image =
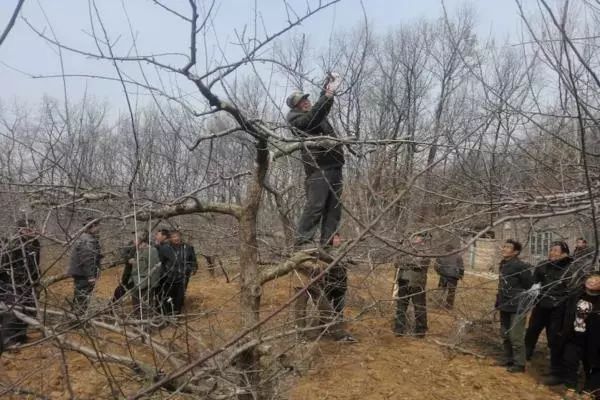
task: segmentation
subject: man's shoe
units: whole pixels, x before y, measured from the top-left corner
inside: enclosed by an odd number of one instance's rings
[[[346,334],[336,339],[337,342],[346,343],[356,343],[359,341],[350,334]]]
[[[394,320],[391,325],[394,335],[398,337],[400,336],[404,336],[406,335],[406,331],[404,326],[400,324],[396,323],[398,322]]]
[[[507,368],[507,371],[510,373],[523,373],[525,372],[525,368],[524,366],[516,365],[512,365]]]
[[[313,241],[304,241],[302,242],[298,242],[294,244],[293,249],[295,252],[302,251],[308,251],[317,250],[318,248],[317,244]]]
[[[21,334],[21,335],[16,336],[14,340],[15,344],[19,345],[23,345],[27,343],[28,339],[27,335],[25,334]]]
[[[547,386],[556,386],[560,385],[564,383],[564,379],[555,375],[551,375],[547,377],[547,378],[543,380],[543,384]]]
[[[510,360],[500,360],[502,361],[498,361],[496,365],[502,367],[510,367],[514,365],[514,362]]]

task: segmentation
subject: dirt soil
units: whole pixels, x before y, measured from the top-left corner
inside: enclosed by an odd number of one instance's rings
[[[298,358],[290,361],[292,373],[279,391],[278,397],[296,400],[313,399],[442,399],[446,400],[487,399],[528,399],[535,400],[560,399],[560,390],[553,391],[537,383],[547,361],[541,353],[526,374],[511,375],[502,368],[495,366],[500,341],[497,334],[498,327],[491,312],[496,283],[484,278],[469,276],[460,285],[455,310],[447,311],[435,306],[436,292],[432,291],[429,300],[430,329],[427,338],[396,337],[390,332],[394,308],[391,300],[392,269],[382,267],[374,271],[358,268],[351,270],[347,317],[354,319],[347,327],[360,342],[356,344],[339,344],[325,338],[316,343],[307,343],[294,353]],[[240,318],[237,282],[226,284],[222,274],[212,278],[204,269],[191,280],[186,308],[199,316],[190,318],[189,329],[207,340],[190,343],[191,350],[196,353],[225,341],[234,331]],[[53,399],[69,399],[61,369],[61,352],[49,343],[37,344],[42,338],[40,332],[30,332],[30,342],[26,348],[6,352],[0,359],[0,394],[7,384],[14,384]],[[106,369],[76,353],[65,352],[72,388],[78,399],[111,399],[136,390],[147,383],[118,367]],[[288,276],[266,285],[264,291],[262,316],[274,309],[292,294],[298,283],[298,276]],[[121,273],[119,268],[103,273],[96,294],[99,298],[109,299]],[[65,299],[71,296],[71,282],[65,281],[55,285],[48,295],[54,304],[66,305]],[[181,341],[184,333],[167,330],[160,331],[159,341]],[[111,390],[108,375],[119,377],[125,383],[119,396]],[[0,398],[11,399],[37,398],[29,395],[5,394]],[[476,355],[462,354],[442,344],[449,343]],[[276,323],[290,322],[292,313],[286,311]],[[464,321],[483,321],[463,330]],[[430,288],[437,286],[437,278],[430,273]],[[235,262],[228,263],[231,277],[235,275]],[[116,349],[121,343],[113,343],[107,342]],[[56,273],[64,267],[57,264]]]

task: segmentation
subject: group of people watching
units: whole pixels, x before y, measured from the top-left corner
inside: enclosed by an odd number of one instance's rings
[[[585,390],[600,400],[600,274],[593,271],[595,250],[587,246],[586,239],[578,238],[572,255],[566,241],[551,242],[548,258],[534,267],[519,258],[523,246],[518,241],[510,239],[503,244],[501,251],[502,259],[499,266],[499,284],[494,308],[499,311],[501,334],[503,342],[503,357],[499,364],[512,373],[521,373],[525,371],[526,363],[534,357],[539,335],[545,330],[550,355],[549,366],[544,383],[550,386],[565,384],[569,392],[575,393],[579,387],[579,370],[581,365],[585,373]],[[433,259],[424,255],[428,252],[425,235],[415,234],[412,239],[412,250],[395,258],[396,272],[394,295],[397,304],[393,332],[398,336],[412,335],[422,339],[428,330],[427,319],[427,273],[432,260],[440,277],[438,287],[440,304],[448,309],[453,307],[457,284],[464,274],[464,266],[459,250],[451,245],[445,246],[446,256]],[[410,315],[407,311],[411,302],[414,308],[414,331],[409,331],[407,321]]]
[[[516,240],[507,240],[502,247],[502,259],[499,270],[499,283],[496,307],[500,312],[501,333],[503,338],[504,358],[501,363],[509,372],[516,373],[525,371],[527,361],[535,357],[535,349],[541,332],[545,330],[550,354],[549,369],[544,383],[551,386],[565,384],[570,391],[578,390],[578,372],[581,364],[585,373],[585,388],[600,399],[600,274],[591,270],[596,251],[588,247],[586,241],[580,238],[572,255],[566,242],[560,241],[551,243],[547,260],[541,262],[535,268],[520,259],[522,245]]]
[[[183,242],[181,232],[177,230],[158,229],[151,243],[148,231],[132,231],[133,240],[120,250],[120,257],[125,265],[120,282],[113,295],[113,302],[119,301],[125,294],[130,293],[135,312],[142,319],[149,319],[158,313],[170,316],[174,316],[182,313],[186,291],[191,276],[197,272],[198,266],[194,247]],[[74,289],[73,306],[74,311],[81,315],[86,312],[99,273],[102,254],[98,237],[98,221],[90,220],[85,225],[85,230],[74,245],[67,273],[73,278]]]

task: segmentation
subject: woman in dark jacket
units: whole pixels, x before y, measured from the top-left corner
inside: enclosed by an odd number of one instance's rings
[[[565,301],[569,294],[570,271],[569,267],[572,261],[568,245],[563,241],[551,243],[548,259],[537,266],[534,273],[534,282],[540,286],[540,291],[537,303],[533,309],[530,318],[525,338],[526,352],[528,359],[532,356],[540,334],[545,328],[550,350],[550,376],[545,383],[552,385],[562,383],[562,345],[559,340],[559,336],[564,319],[565,311]]]

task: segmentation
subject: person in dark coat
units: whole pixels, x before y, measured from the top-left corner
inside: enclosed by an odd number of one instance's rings
[[[325,295],[335,311],[338,315],[338,317],[343,319],[343,314],[345,306],[345,300],[348,284],[347,267],[347,263],[340,261],[327,272],[323,279],[324,281],[324,287]],[[336,233],[333,238],[332,245],[335,249],[341,245],[341,239],[340,235]]]
[[[195,250],[193,246],[187,243],[182,240],[182,235],[180,231],[173,231],[171,234],[170,243],[175,252],[177,262],[183,265],[183,270],[185,275],[184,294],[187,290],[188,285],[192,275],[196,274],[198,270],[198,265]]]
[[[577,390],[579,365],[583,364],[586,381],[583,389],[596,399],[600,399],[600,275],[594,273],[586,279],[584,284],[577,289],[572,291],[570,296],[566,303],[565,319],[562,333],[565,342],[563,354],[564,374],[564,384],[572,391]]]
[[[186,282],[188,274],[197,269],[197,263],[194,251],[190,246],[183,243],[181,239],[181,233],[177,231],[170,232],[169,246],[163,248],[163,252],[166,256],[166,268],[163,268],[163,275],[162,284],[164,292],[163,307],[165,314],[170,315],[174,315],[181,314],[184,302]]]
[[[36,286],[40,277],[40,257],[41,247],[34,228],[34,221],[29,219],[22,219],[17,222],[17,232],[15,237],[3,242],[0,264],[0,300],[9,305],[35,308],[37,300]],[[3,318],[7,321],[0,326],[0,330],[4,331],[2,342],[6,344],[21,344],[27,341],[27,324],[13,316],[7,315]],[[35,311],[24,310],[23,313],[35,316]]]
[[[403,254],[395,261],[396,273],[396,282],[394,293],[396,300],[396,310],[394,328],[394,332],[396,336],[404,336],[407,332],[407,311],[409,303],[413,302],[415,322],[415,336],[423,339],[428,329],[426,296],[427,274],[430,263],[430,259],[422,256]],[[424,235],[416,234],[412,239],[413,251],[419,254],[424,252],[426,244]]]
[[[341,217],[342,207],[340,203],[343,185],[342,168],[345,162],[342,144],[331,146],[305,146],[302,150],[302,155],[306,176],[305,184],[306,196],[306,203],[301,217],[299,221],[296,237],[296,247],[311,242],[319,224],[321,231],[321,245],[329,245],[338,228]],[[334,101],[334,93],[341,78],[331,76],[319,98],[313,106],[308,98],[310,96],[302,92],[294,92],[287,98],[286,102],[290,110],[287,116],[287,121],[293,129],[294,134],[304,138],[323,136],[336,137],[336,133],[327,118]]]
[[[156,309],[165,315],[170,315],[173,313],[172,306],[172,302],[169,298],[169,293],[170,287],[167,275],[175,261],[175,254],[169,242],[170,232],[169,230],[163,228],[155,232],[154,238],[155,240],[154,245],[158,252],[159,259],[161,263],[160,278],[158,286],[156,290],[155,305]]]
[[[303,331],[307,326],[307,309],[310,299],[318,309],[320,325],[327,326],[326,330],[319,333],[326,333],[336,341],[344,343],[356,343],[357,341],[347,329],[343,316],[346,284],[345,276],[346,278],[345,266],[335,265],[322,278],[306,288],[300,287],[295,287],[296,291],[302,292],[293,305],[294,310],[296,327],[301,329],[300,334],[307,334]],[[297,271],[301,273],[306,273],[309,280],[314,279],[321,271],[318,269],[311,269],[307,271],[301,268]],[[339,236],[335,236],[333,240],[333,246],[339,246],[340,243]],[[345,272],[338,272],[340,267]]]
[[[559,336],[564,319],[565,303],[570,291],[571,272],[570,267],[572,261],[568,245],[562,241],[551,243],[548,260],[542,262],[535,268],[534,277],[534,283],[540,286],[537,302],[531,313],[525,339],[527,360],[532,357],[540,333],[545,329],[550,351],[550,376],[546,382],[550,384],[560,384],[562,374],[562,345],[559,340]]]
[[[437,258],[435,268],[440,277],[439,280],[438,287],[442,292],[442,296],[441,301],[443,306],[449,309],[453,308],[458,281],[462,279],[464,275],[464,265],[462,255],[459,253]],[[454,251],[454,247],[449,243],[445,248],[446,253]]]
[[[81,315],[86,312],[100,271],[100,264],[102,257],[100,244],[98,238],[99,222],[90,217],[85,224],[85,230],[74,244],[67,273],[73,278],[74,288],[73,307],[75,313]]]
[[[572,256],[573,260],[571,267],[572,272],[571,279],[571,284],[573,287],[578,286],[583,286],[583,283],[588,276],[593,272],[595,252],[595,248],[588,245],[587,241],[583,238],[578,238],[576,241],[576,245]]]
[[[524,372],[526,360],[525,337],[526,315],[520,305],[523,301],[525,292],[529,290],[533,284],[532,266],[520,260],[519,255],[522,249],[521,243],[509,238],[504,244],[501,251],[502,257],[499,268],[499,283],[495,307],[500,311],[501,335],[503,339],[504,359],[501,365],[506,366],[508,371],[514,373]]]
[[[113,302],[117,301],[125,295],[127,291],[131,290],[133,287],[133,282],[131,278],[132,271],[133,267],[132,263],[129,262],[131,258],[135,257],[136,251],[136,247],[134,241],[130,241],[128,244],[119,249],[119,254],[120,258],[124,264],[124,266],[119,285],[117,287],[114,292],[112,300]]]

